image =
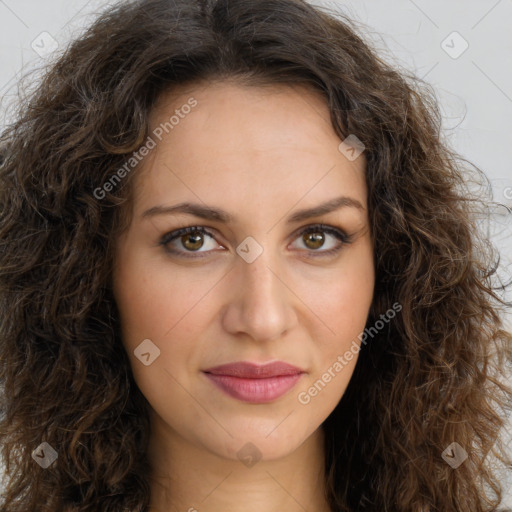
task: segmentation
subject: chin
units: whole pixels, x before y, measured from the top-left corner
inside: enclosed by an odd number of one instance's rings
[[[230,459],[237,459],[243,462],[247,458],[268,461],[284,458],[299,448],[315,431],[306,431],[303,424],[303,431],[291,422],[285,426],[287,413],[278,419],[254,421],[253,419],[246,419],[232,424],[226,429],[234,435],[230,437],[227,433],[216,440],[210,437],[204,442],[210,450],[222,457]]]

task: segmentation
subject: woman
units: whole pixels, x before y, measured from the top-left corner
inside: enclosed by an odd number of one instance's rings
[[[476,229],[475,199],[464,186],[470,172],[440,140],[440,117],[432,93],[384,64],[344,21],[297,0],[143,1],[122,3],[110,9],[61,56],[3,136],[5,158],[0,178],[1,379],[4,390],[1,432],[7,480],[1,511],[341,511],[492,511],[500,504],[502,491],[490,456],[511,467],[498,438],[512,394],[503,377],[511,360],[510,341],[498,315],[504,302],[494,290],[493,253]]]

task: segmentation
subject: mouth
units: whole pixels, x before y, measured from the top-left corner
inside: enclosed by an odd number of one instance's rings
[[[205,370],[204,374],[216,387],[231,397],[248,403],[268,403],[282,397],[294,387],[306,371],[282,361],[278,361],[262,365],[248,362],[230,363]]]

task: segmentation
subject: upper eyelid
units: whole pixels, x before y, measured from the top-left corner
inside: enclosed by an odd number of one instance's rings
[[[190,230],[193,232],[194,229],[211,237],[212,238],[217,239],[213,235],[218,231],[214,228],[203,225],[193,225],[189,226],[185,226],[165,233],[161,238],[161,244],[166,245],[183,235],[178,234],[171,237],[169,236],[184,230]],[[303,233],[316,228],[320,231],[324,231],[332,236],[336,236],[328,231],[330,230],[337,232],[341,235],[345,235],[348,239],[350,237],[346,230],[340,227],[326,224],[314,223],[296,229],[290,236],[293,237],[293,240]]]
[[[180,231],[189,229],[190,230],[195,229],[199,231],[204,231],[208,234],[218,233],[218,229],[208,226],[204,225],[194,224],[195,225],[185,226],[168,231],[163,234],[161,238],[164,238],[170,235]],[[346,230],[340,227],[328,224],[317,223],[313,223],[296,229],[290,236],[294,236],[310,229],[317,228],[326,230],[330,229],[344,233]]]

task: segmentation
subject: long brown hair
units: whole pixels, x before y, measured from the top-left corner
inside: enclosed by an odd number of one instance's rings
[[[99,198],[94,191],[110,180],[148,137],[148,115],[161,93],[186,82],[231,78],[245,85],[304,84],[322,93],[330,110],[332,125],[342,139],[353,133],[365,144],[369,213],[375,249],[376,282],[374,298],[367,324],[371,328],[394,302],[403,306],[401,312],[374,335],[362,349],[351,382],[335,410],[324,423],[328,498],[334,511],[481,512],[495,510],[501,499],[500,483],[489,456],[512,468],[498,438],[512,394],[502,378],[511,360],[511,337],[502,327],[499,312],[504,303],[497,289],[495,252],[479,231],[474,213],[480,203],[465,181],[485,180],[477,168],[466,164],[441,139],[441,118],[433,91],[419,80],[393,69],[362,39],[347,18],[331,15],[300,0],[126,0],[112,7],[62,53],[31,94],[21,103],[16,119],[1,134],[5,160],[0,171],[0,377],[2,389],[0,435],[7,478],[1,512],[51,511],[112,512],[148,510],[148,403],[137,388],[120,337],[119,320],[111,285],[115,239],[126,225],[133,171]],[[59,457],[44,470],[31,455],[45,441]],[[469,456],[456,470],[441,455],[455,441]]]

